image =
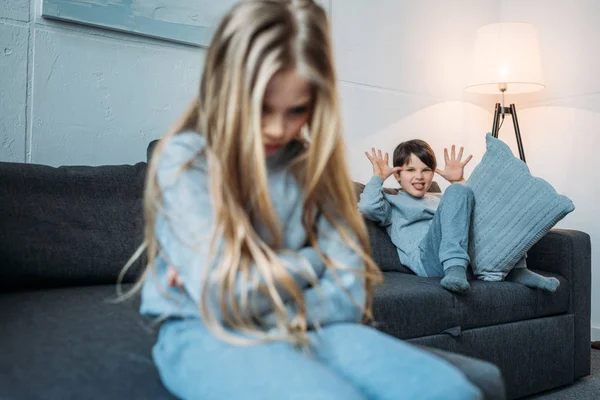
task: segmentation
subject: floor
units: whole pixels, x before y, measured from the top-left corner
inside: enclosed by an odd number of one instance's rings
[[[600,350],[591,350],[591,375],[581,379],[566,388],[558,389],[527,398],[531,400],[593,400],[600,399]]]

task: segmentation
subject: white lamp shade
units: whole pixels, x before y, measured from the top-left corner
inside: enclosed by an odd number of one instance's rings
[[[466,90],[470,92],[483,93],[492,93],[497,94],[499,90],[499,84],[506,84],[506,93],[524,93],[540,90],[545,87],[541,67],[541,60],[537,30],[532,24],[521,22],[506,22],[484,25],[477,30],[473,56],[473,70]]]

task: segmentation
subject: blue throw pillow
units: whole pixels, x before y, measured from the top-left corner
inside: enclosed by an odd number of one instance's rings
[[[473,271],[478,279],[492,281],[501,281],[534,244],[542,237],[559,221],[575,209],[571,199],[557,193],[547,181],[532,176],[526,164],[515,157],[508,146],[488,133],[486,137],[486,152],[481,162],[475,169],[466,184],[474,191],[475,203],[472,222],[469,252]]]

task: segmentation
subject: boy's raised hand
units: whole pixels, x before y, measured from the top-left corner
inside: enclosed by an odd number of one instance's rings
[[[373,167],[373,175],[381,176],[381,179],[385,181],[391,175],[402,170],[402,167],[389,167],[389,155],[387,152],[383,157],[382,151],[372,148],[370,153],[365,151],[365,154],[371,163]]]
[[[461,146],[457,157],[455,149],[455,145],[452,145],[451,150],[451,155],[449,156],[447,147],[444,150],[445,166],[444,170],[436,169],[436,172],[441,176],[447,180],[452,183],[464,181],[464,168],[468,162],[472,159],[472,155],[470,155],[462,162],[462,157],[464,149]]]

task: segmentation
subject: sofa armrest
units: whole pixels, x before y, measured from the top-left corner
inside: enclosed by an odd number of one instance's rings
[[[591,249],[590,236],[584,232],[573,230],[553,229],[538,241],[529,251],[527,255],[527,264],[529,268],[559,274],[571,281],[579,275],[584,278],[589,282],[591,275]]]
[[[530,269],[553,273],[561,275],[567,279],[571,287],[569,310],[575,317],[575,367],[575,379],[590,374],[590,368],[591,284],[591,245],[590,236],[586,233],[574,230],[553,229],[531,248],[528,253],[527,264]]]

